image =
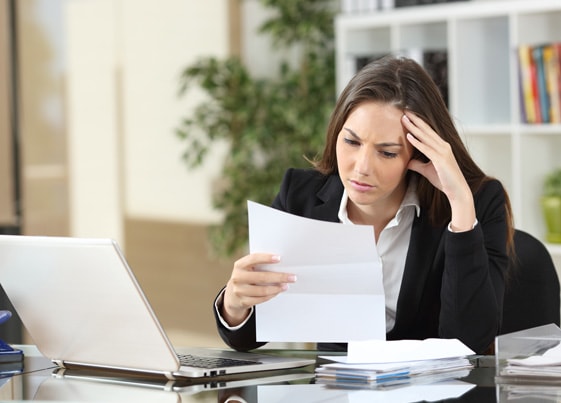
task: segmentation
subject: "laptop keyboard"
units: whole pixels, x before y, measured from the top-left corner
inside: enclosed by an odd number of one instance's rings
[[[226,367],[237,366],[250,365],[261,364],[261,362],[257,361],[224,358],[218,357],[208,357],[196,356],[188,354],[178,354],[181,365],[194,367],[211,369],[212,368],[221,368]]]

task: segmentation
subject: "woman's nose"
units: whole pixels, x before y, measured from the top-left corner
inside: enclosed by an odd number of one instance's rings
[[[372,161],[371,160],[372,157],[366,148],[362,147],[360,151],[357,155],[357,158],[355,162],[355,172],[359,174],[364,176],[369,175],[371,168]]]

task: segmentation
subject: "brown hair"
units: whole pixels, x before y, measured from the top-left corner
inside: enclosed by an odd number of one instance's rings
[[[361,103],[367,101],[377,101],[395,106],[400,109],[413,112],[431,126],[442,139],[449,143],[459,166],[472,192],[476,193],[484,182],[491,180],[477,165],[470,156],[457,131],[439,89],[425,70],[414,60],[402,57],[386,56],[369,64],[359,71],[350,81],[339,97],[331,116],[327,130],[325,147],[321,158],[314,163],[315,168],[325,174],[337,173],[336,145],[338,135],[351,112]],[[427,209],[431,222],[435,225],[443,225],[450,221],[451,215],[451,207],[444,193],[437,189],[423,176],[410,172],[419,176],[418,194],[421,207]],[[512,222],[512,212],[508,195],[505,191],[505,208],[507,217],[507,250],[512,253],[514,228]]]

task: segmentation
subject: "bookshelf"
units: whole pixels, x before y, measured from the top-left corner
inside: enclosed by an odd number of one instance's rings
[[[517,50],[520,44],[536,45],[561,41],[561,2],[557,0],[473,0],[465,2],[444,3],[392,9],[367,13],[351,13],[338,15],[335,22],[337,87],[339,93],[354,73],[357,59],[389,53],[409,54],[414,49],[447,50],[447,66],[449,107],[460,133],[477,163],[489,174],[501,180],[509,193],[514,210],[516,227],[529,232],[543,241],[545,237],[545,227],[539,202],[544,175],[561,164],[561,124],[524,124],[520,100],[519,75]],[[561,245],[547,244],[560,271]]]

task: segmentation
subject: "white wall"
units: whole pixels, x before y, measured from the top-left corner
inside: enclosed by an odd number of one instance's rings
[[[71,212],[70,227],[71,235],[84,236],[109,236],[119,240],[122,239],[120,162],[117,118],[118,105],[115,67],[116,41],[116,19],[115,4],[110,0],[99,0],[80,2],[68,2],[67,15],[67,97],[68,167]],[[99,29],[102,20],[104,29]]]
[[[123,0],[121,33],[122,47],[120,54],[123,74],[123,119],[124,139],[125,214],[131,216],[186,221],[207,222],[216,220],[219,216],[211,208],[210,194],[213,180],[220,174],[223,151],[215,153],[201,169],[189,171],[181,158],[185,145],[173,134],[182,117],[186,117],[201,99],[201,95],[191,91],[188,97],[178,98],[179,78],[182,69],[201,56],[226,56],[228,52],[228,17],[225,0],[186,1],[182,0]]]
[[[251,73],[258,77],[274,77],[279,71],[281,60],[288,60],[294,64],[298,59],[298,48],[284,49],[275,49],[272,41],[269,36],[259,33],[260,26],[273,15],[271,9],[265,8],[259,0],[243,0],[241,3],[242,24],[241,29],[242,57]]]
[[[261,5],[259,0],[245,0],[241,2],[241,8],[242,22],[241,27],[242,57],[248,66],[251,72],[257,76],[267,77],[276,74],[278,67],[279,54],[274,54],[270,51],[272,44],[268,37],[259,33],[259,27],[270,15],[270,11],[266,9]]]
[[[180,159],[185,145],[173,134],[180,121],[203,98],[201,93],[191,93],[188,98],[178,98],[179,76],[182,69],[203,55],[226,56],[228,51],[228,27],[227,2],[220,0],[191,1],[175,0],[66,0],[64,13],[67,43],[67,82],[70,197],[71,201],[71,236],[108,236],[121,240],[123,217],[134,217],[203,223],[217,221],[220,215],[212,209],[210,200],[212,182],[220,172],[224,147],[218,147],[205,166],[196,171],[190,171]]]

